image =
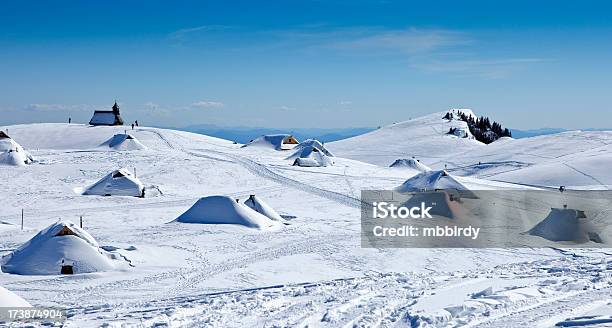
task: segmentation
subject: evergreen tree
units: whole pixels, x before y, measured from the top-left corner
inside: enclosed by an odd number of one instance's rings
[[[475,139],[481,142],[488,144],[502,137],[506,136],[511,137],[511,131],[506,128],[503,128],[501,124],[495,121],[494,120],[492,124],[491,121],[488,117],[483,116],[476,118],[470,115],[460,112],[458,115],[459,119],[467,123],[470,133],[474,135]],[[449,130],[449,134],[456,132],[452,128]]]

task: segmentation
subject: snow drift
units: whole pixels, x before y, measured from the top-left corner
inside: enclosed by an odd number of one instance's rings
[[[270,206],[261,199],[255,195],[251,195],[244,203],[245,205],[259,213],[267,217],[272,220],[281,222],[285,220]]]
[[[541,237],[551,241],[563,241],[581,243],[592,241],[598,243],[603,242],[594,228],[588,221],[584,212],[580,210],[563,208],[551,208],[551,210],[546,218],[539,223],[527,232],[528,234]]]
[[[86,189],[82,195],[120,196],[125,196],[144,197],[145,189],[143,183],[126,169],[119,169],[121,170],[116,170],[108,174],[100,180]]]
[[[31,307],[30,303],[25,300],[19,296],[3,287],[0,286],[0,307]]]
[[[320,141],[313,139],[308,139],[296,146],[292,155],[289,156],[285,159],[294,160],[293,165],[296,166],[322,167],[334,165],[333,160],[329,157],[335,157]]]
[[[418,171],[423,172],[431,171],[431,168],[430,168],[424,164],[419,161],[413,158],[411,159],[398,159],[393,162],[390,166],[390,167],[395,168],[410,168]]]
[[[106,146],[115,150],[127,151],[132,150],[141,150],[146,148],[142,143],[130,134],[124,133],[122,134],[116,134],[111,138],[105,142],[101,145],[102,147]]]
[[[278,151],[283,150],[288,150],[293,148],[299,143],[296,138],[291,135],[287,134],[275,134],[271,135],[264,135],[255,139],[244,145],[241,147],[254,147],[252,146],[270,148],[274,149]]]
[[[93,237],[88,233],[70,221],[64,221],[60,220],[41,231],[31,239],[10,254],[3,258],[2,272],[24,275],[56,275],[61,273],[64,266],[71,266],[72,273],[87,273],[114,270],[115,266],[112,262],[113,255],[101,249]]]
[[[30,164],[33,162],[33,158],[25,149],[6,134],[2,131],[0,131],[0,165],[22,166],[23,165]]]
[[[175,220],[176,222],[187,223],[212,224],[224,224],[239,225],[251,228],[260,229],[267,229],[276,227],[278,223],[259,213],[247,206],[238,202],[230,197],[224,196],[211,196],[201,198],[189,209]]]

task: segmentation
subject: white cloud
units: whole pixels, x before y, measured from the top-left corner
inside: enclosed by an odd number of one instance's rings
[[[25,105],[24,110],[31,111],[40,111],[38,112],[47,111],[88,111],[93,110],[98,107],[91,105],[85,104],[73,105],[57,104],[35,103]]]
[[[144,107],[147,109],[153,110],[157,110],[161,108],[160,107],[159,104],[150,101],[146,103],[145,102]]]
[[[278,51],[283,48],[292,51],[304,51],[309,53],[334,52],[345,55],[380,56],[398,58],[409,64],[411,68],[430,73],[449,74],[463,76],[474,76],[484,78],[504,78],[541,59],[523,58],[519,55],[505,54],[510,58],[500,58],[496,55],[484,54],[481,49],[486,48],[483,40],[479,39],[477,34],[472,32],[439,28],[421,28],[411,27],[390,29],[380,26],[364,26],[340,27],[323,24],[311,24],[288,29],[251,30],[247,28],[210,25],[197,26],[176,31],[174,34],[193,41],[211,41],[205,44],[214,47],[227,47],[232,50],[239,49],[247,52],[252,50],[261,51]],[[238,44],[232,45],[217,41],[221,34],[228,40],[246,40]],[[245,42],[250,40],[258,40],[254,42]]]
[[[353,52],[358,51],[369,53],[376,51],[401,51],[407,53],[418,53],[432,51],[453,46],[468,44],[472,41],[468,34],[463,32],[445,29],[417,28],[390,29],[378,26],[367,26],[337,27],[324,24],[313,24],[287,29],[253,30],[245,27],[220,25],[204,25],[180,29],[171,33],[170,38],[181,41],[194,41],[217,40],[222,33],[229,40],[235,39],[244,40],[237,47],[243,48],[253,46],[260,50],[269,47],[276,49],[284,47],[294,50],[299,49],[327,49],[344,50]],[[209,44],[215,46],[223,46],[223,43],[215,42]],[[258,42],[248,42],[248,40],[261,40]],[[230,44],[226,46],[233,48]]]
[[[377,29],[367,30],[351,38],[340,40],[332,44],[336,47],[341,49],[360,50],[400,51],[406,53],[418,53],[429,52],[456,46],[466,45],[472,42],[468,35],[462,32],[439,29],[424,29],[408,28],[410,29],[392,30],[383,30]]]
[[[280,106],[279,108],[284,111],[293,111],[298,110],[294,107],[293,107],[282,105],[284,106]]]
[[[224,103],[216,101],[199,101],[194,103],[193,104],[192,102],[191,107],[195,108],[208,109],[216,109],[224,107],[225,105]]]
[[[177,30],[169,34],[171,38],[177,40],[182,40],[189,36],[189,35],[209,32],[213,32],[225,30],[233,28],[232,26],[222,25],[202,25],[200,26],[190,27]]]
[[[412,63],[413,67],[420,69],[426,72],[435,73],[454,74],[466,76],[477,76],[490,79],[496,79],[508,77],[518,70],[530,64],[545,61],[544,59],[536,58],[508,58],[504,59],[437,59],[421,62],[416,62]]]
[[[36,103],[34,104],[30,104],[25,107],[25,109],[35,111],[45,111],[62,110],[66,110],[66,106],[61,104],[46,104]]]

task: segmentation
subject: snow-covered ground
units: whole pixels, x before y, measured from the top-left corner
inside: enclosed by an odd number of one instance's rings
[[[143,127],[128,131],[144,148],[118,152],[103,144],[115,135],[125,133],[125,127],[92,127],[74,124],[39,124],[8,126],[10,135],[33,155],[37,162],[27,166],[0,166],[0,246],[5,256],[60,218],[77,222],[82,215],[84,228],[104,250],[120,254],[132,264],[111,271],[82,274],[33,276],[0,273],[0,285],[27,300],[31,305],[68,307],[69,313],[68,327],[137,325],[206,326],[439,326],[550,327],[560,322],[605,325],[612,312],[612,250],[515,249],[369,249],[360,247],[360,190],[365,189],[393,189],[421,171],[388,167],[395,159],[415,157],[434,169],[447,168],[463,186],[473,189],[493,189],[531,185],[601,187],[612,183],[607,163],[611,162],[612,132],[575,132],[482,145],[475,140],[446,135],[449,126],[438,113],[380,129],[365,135],[325,145],[335,154],[333,167],[294,167],[286,152],[263,147],[244,147],[225,140],[184,132]],[[278,229],[253,229],[245,226],[188,224],[173,221],[204,196],[222,195],[245,200],[253,193],[277,211],[286,222]],[[86,196],[79,192],[114,170],[127,167],[146,186],[156,186],[162,192],[154,197]],[[22,208],[25,215],[23,231],[20,227]]]

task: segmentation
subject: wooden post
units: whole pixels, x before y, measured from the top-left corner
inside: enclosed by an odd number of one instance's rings
[[[25,229],[24,228],[24,210],[22,207],[21,212],[21,230]]]
[[[134,175],[135,179],[137,176],[136,171],[136,167],[134,167]]]
[[[82,230],[83,226],[83,216],[80,216],[80,227]]]

